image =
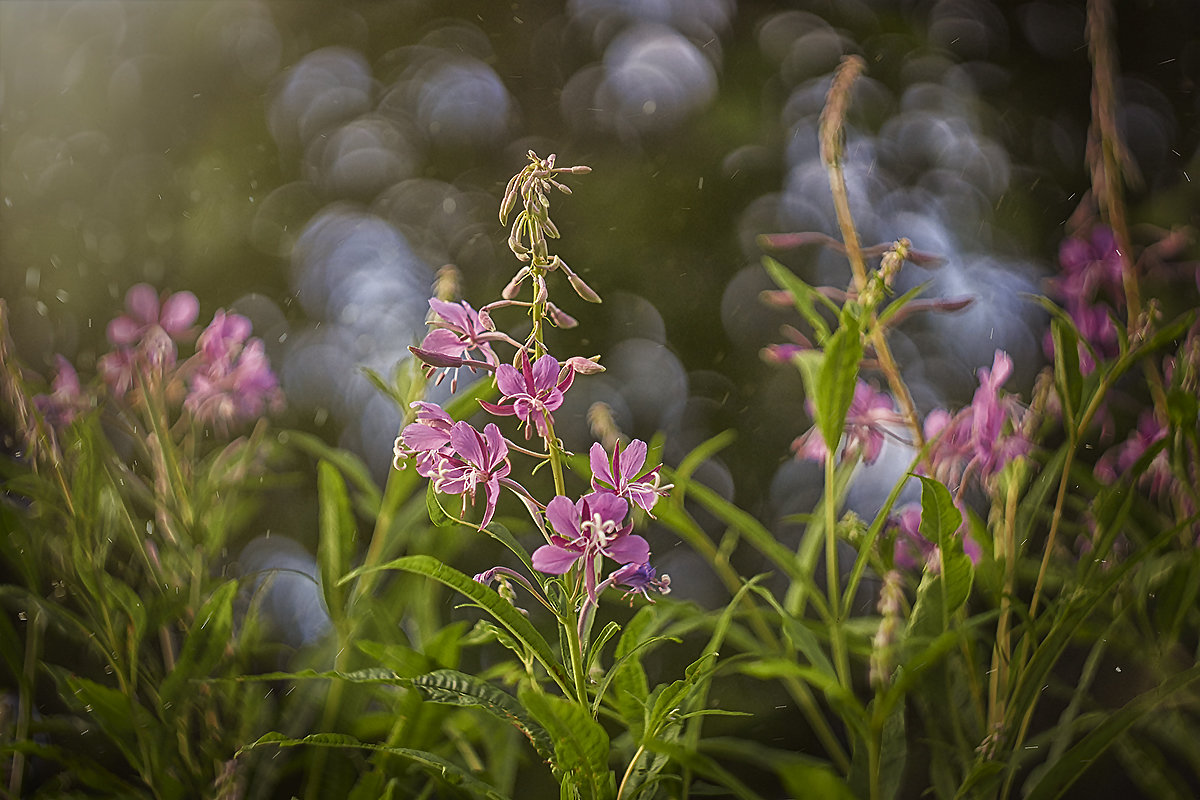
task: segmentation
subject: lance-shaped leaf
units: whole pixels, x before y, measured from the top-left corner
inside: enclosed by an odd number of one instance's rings
[[[557,660],[552,650],[544,638],[526,617],[492,588],[481,583],[430,556],[424,555],[413,555],[399,558],[374,567],[360,567],[343,578],[342,583],[371,572],[386,570],[402,571],[426,576],[443,584],[466,596],[478,606],[486,611],[512,635],[524,644],[560,686],[567,687],[570,683],[562,666]]]
[[[539,755],[547,762],[551,762],[554,754],[554,745],[548,732],[537,723],[518,700],[502,690],[476,677],[450,669],[441,669],[412,679],[411,683],[427,701],[450,705],[479,707],[518,728],[529,740]]]
[[[549,733],[554,745],[554,758],[552,762],[561,781],[570,780],[583,800],[607,800],[615,795],[615,781],[608,766],[609,738],[603,727],[581,706],[562,697],[547,694],[530,686],[523,686],[519,695],[521,702]]]

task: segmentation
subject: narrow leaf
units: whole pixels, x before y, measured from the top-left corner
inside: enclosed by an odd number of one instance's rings
[[[480,679],[454,670],[442,669],[412,679],[412,684],[428,701],[450,705],[478,707],[513,725],[525,735],[543,760],[550,762],[553,758],[554,744],[545,729],[535,721],[516,698]]]

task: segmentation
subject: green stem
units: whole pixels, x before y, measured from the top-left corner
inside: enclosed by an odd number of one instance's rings
[[[587,692],[581,641],[577,621],[561,619],[560,623],[566,631],[570,653],[574,691],[578,704],[586,710],[589,706]]]
[[[840,682],[848,690],[853,691],[849,668],[849,660],[842,628],[844,610],[839,589],[839,568],[837,548],[835,481],[835,452],[828,450],[825,461],[825,549],[827,592],[832,623],[829,633],[835,664]]]

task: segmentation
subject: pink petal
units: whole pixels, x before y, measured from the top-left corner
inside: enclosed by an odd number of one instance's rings
[[[581,520],[581,515],[577,505],[568,498],[563,496],[557,496],[548,503],[546,510],[546,517],[556,532],[565,539],[572,539],[579,535]]]
[[[495,423],[490,423],[485,426],[484,436],[487,443],[488,454],[487,464],[481,464],[490,472],[508,456],[508,445]]]
[[[439,328],[429,331],[422,342],[420,348],[425,351],[457,357],[461,357],[467,348],[459,336],[452,331],[444,328]]]
[[[199,311],[199,301],[191,291],[182,291],[170,295],[163,304],[161,312],[160,324],[169,334],[176,335],[185,331],[196,321]],[[230,319],[236,318],[244,321],[248,329],[249,322],[246,318],[239,315],[231,315]]]
[[[460,329],[465,332],[473,328],[472,317],[475,316],[474,311],[469,305],[464,302],[460,304],[441,300],[436,298],[430,298],[429,303],[432,310],[447,323]]]
[[[539,392],[547,391],[555,386],[560,368],[559,363],[553,356],[547,354],[538,359],[534,364],[532,370],[532,378],[534,385]]]
[[[482,465],[484,460],[483,444],[479,434],[468,422],[456,422],[450,430],[449,437],[451,446],[463,459],[477,466]]]
[[[589,453],[589,461],[594,481],[601,481],[610,485],[615,485],[611,474],[608,456],[602,445],[598,441],[591,446]]]
[[[648,561],[650,556],[650,549],[647,541],[641,536],[634,534],[629,534],[618,538],[605,549],[605,554],[619,563],[644,563]]]
[[[568,571],[580,556],[580,552],[551,545],[544,545],[532,553],[531,563],[534,569],[547,574],[561,575]]]
[[[496,379],[497,385],[503,395],[510,397],[527,394],[524,381],[520,373],[513,366],[506,364],[501,364],[496,371]]]
[[[644,465],[648,449],[647,444],[641,440],[633,439],[626,447],[621,455],[620,473],[628,481],[637,477],[638,473]]]
[[[106,331],[106,336],[111,343],[117,345],[129,345],[136,341],[141,331],[143,326],[128,316],[122,315],[112,320],[108,325]]]
[[[404,428],[401,434],[402,443],[411,450],[420,451],[426,451],[438,449],[445,446],[450,442],[448,432],[417,423],[412,423]]]
[[[126,308],[135,319],[144,324],[157,323],[159,314],[159,303],[157,293],[149,284],[139,283],[129,289],[126,296]]]

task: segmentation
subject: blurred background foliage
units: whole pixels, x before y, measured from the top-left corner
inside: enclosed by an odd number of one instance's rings
[[[796,373],[764,363],[757,353],[798,317],[760,304],[758,293],[769,286],[754,237],[773,231],[837,231],[816,147],[816,121],[831,73],[842,54],[860,52],[870,65],[851,108],[847,170],[859,228],[868,244],[904,236],[947,260],[939,270],[907,267],[898,289],[931,280],[930,294],[982,298],[961,314],[905,323],[892,342],[921,409],[964,402],[997,346],[1015,357],[1017,389],[1027,388],[1041,365],[1045,316],[1021,294],[1039,291],[1090,181],[1084,165],[1090,86],[1082,2],[991,3],[985,0],[765,1],[675,0],[253,2],[230,0],[0,2],[0,296],[9,302],[18,356],[47,377],[55,353],[64,353],[88,376],[127,288],[139,281],[199,295],[203,317],[228,306],[252,318],[291,403],[285,424],[313,431],[362,455],[382,479],[400,416],[357,369],[364,364],[388,376],[424,330],[425,303],[439,266],[457,266],[463,296],[477,306],[494,298],[515,269],[495,213],[505,182],[532,149],[595,168],[555,210],[564,238],[559,254],[607,300],[601,307],[566,304],[582,325],[559,334],[563,352],[602,353],[608,373],[579,382],[561,416],[560,433],[578,451],[590,442],[585,409],[597,399],[610,404],[623,431],[644,438],[666,431],[668,462],[722,429],[737,429],[739,440],[699,475],[722,494],[766,518],[812,505],[818,481],[789,455],[788,442],[809,426]],[[1120,121],[1142,182],[1130,190],[1135,223],[1164,227],[1200,223],[1200,15],[1194,2],[1135,0],[1119,7]],[[809,282],[844,285],[841,257],[811,247],[779,256]],[[872,514],[868,475],[855,490]]]

